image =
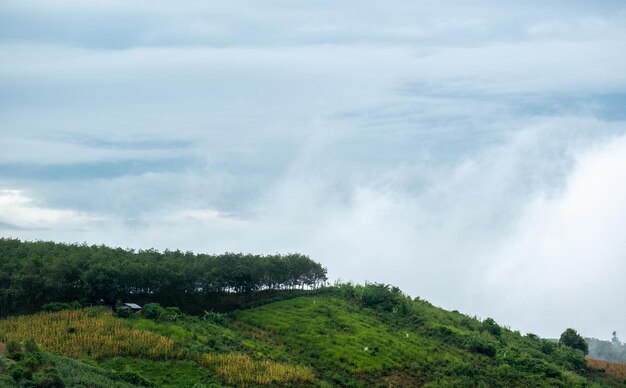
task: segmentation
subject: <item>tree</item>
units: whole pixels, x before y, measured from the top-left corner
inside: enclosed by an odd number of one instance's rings
[[[611,342],[615,345],[619,345],[621,344],[619,338],[617,336],[617,332],[615,331],[614,330],[612,334],[612,338]]]
[[[585,341],[583,337],[578,334],[574,329],[568,327],[561,335],[559,341],[559,346],[568,346],[568,347],[580,350],[586,355],[587,355],[589,351],[587,342]]]

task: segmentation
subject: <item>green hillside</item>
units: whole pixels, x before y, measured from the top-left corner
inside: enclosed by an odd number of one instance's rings
[[[108,309],[87,309],[64,312],[41,313],[0,321],[0,338],[10,347],[21,346],[1,358],[2,382],[7,386],[151,386],[203,386],[242,385],[379,386],[623,386],[623,382],[587,368],[582,352],[532,336],[521,336],[497,325],[490,320],[481,322],[458,313],[441,310],[423,301],[412,301],[388,287],[378,285],[360,286],[345,285],[318,291],[312,295],[297,297],[227,314],[207,314],[204,318],[189,316],[149,319],[139,316],[124,318],[113,317]],[[365,292],[369,289],[384,294],[397,304],[385,305],[385,298],[367,307],[345,295],[358,291]],[[63,322],[55,333],[50,322],[55,320]],[[115,337],[123,338],[125,345],[116,343]],[[271,372],[272,380],[262,380]],[[160,350],[150,353],[152,347]]]
[[[589,366],[575,340],[582,339],[573,329],[558,343],[530,334],[523,336],[500,325],[491,319],[479,320],[454,311],[446,311],[418,298],[412,299],[393,286],[381,284],[338,284],[334,286],[296,290],[286,289],[237,291],[236,287],[220,292],[240,294],[239,308],[225,313],[209,311],[194,315],[182,312],[178,307],[162,307],[156,303],[145,304],[141,313],[133,314],[107,305],[86,307],[79,303],[48,303],[32,314],[10,315],[0,319],[0,387],[124,387],[139,386],[172,387],[258,386],[331,386],[366,387],[372,386],[489,387],[626,387],[625,377],[613,377]],[[20,296],[10,291],[21,289],[14,284],[27,275],[21,262],[32,260],[27,251],[43,252],[35,242],[25,247],[10,239],[10,245],[26,251],[26,256],[18,259],[0,254],[0,264],[13,270],[1,286],[13,306],[19,306]],[[82,265],[77,267],[86,274],[94,260],[86,254],[103,250],[79,246]],[[168,261],[167,272],[172,279],[179,274],[173,261]],[[61,258],[51,260],[44,255],[37,258],[41,263],[63,264]],[[145,260],[144,256],[126,252],[127,258]],[[72,252],[71,245],[55,249]],[[198,266],[198,256],[187,255]],[[618,364],[616,372],[612,376],[622,376]],[[245,268],[237,268],[238,274],[245,274]],[[201,271],[192,276],[203,278]],[[271,258],[278,264],[283,259]],[[204,310],[198,305],[193,311]],[[141,292],[142,299],[150,295]]]

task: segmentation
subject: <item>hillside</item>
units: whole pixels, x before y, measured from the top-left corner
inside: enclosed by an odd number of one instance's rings
[[[203,305],[192,310],[207,310],[194,316],[177,307],[163,307],[155,303],[145,304],[141,313],[135,314],[106,305],[85,307],[80,303],[48,303],[31,314],[8,316],[0,320],[0,386],[45,387],[130,387],[134,386],[181,387],[246,386],[272,385],[283,386],[399,386],[463,387],[470,386],[534,387],[547,386],[580,387],[613,387],[626,386],[621,366],[586,361],[582,351],[531,334],[523,336],[500,325],[492,319],[479,320],[454,311],[446,311],[418,298],[411,299],[394,286],[379,284],[344,284],[300,290],[261,288],[255,291],[240,292],[235,284],[219,298],[238,296],[240,308],[224,313],[211,311]],[[0,264],[13,270],[0,285],[15,307],[21,299],[9,290],[19,290],[14,283],[26,279],[25,262],[53,263],[61,268],[64,260],[59,256],[52,260],[37,243],[23,244],[10,239],[11,251],[0,254]],[[108,249],[53,244],[50,252],[66,251],[83,264],[76,267],[85,274],[96,259],[87,254]],[[167,262],[162,268],[173,277],[190,264],[182,263],[179,268],[167,256],[152,252],[150,260]],[[27,254],[17,259],[4,254],[21,250]],[[129,259],[146,257],[133,252],[124,251]],[[199,256],[188,254],[188,258],[197,265]],[[196,278],[212,278],[198,271]],[[236,273],[245,274],[247,268],[239,268]],[[212,273],[226,273],[224,267]],[[117,284],[136,282],[119,280]]]
[[[623,386],[624,382],[587,367],[581,352],[530,336],[523,336],[496,325],[490,320],[481,322],[458,313],[441,310],[425,302],[396,298],[401,295],[382,285],[371,285],[365,288],[346,285],[319,291],[315,295],[302,296],[224,315],[211,313],[203,317],[184,316],[149,319],[139,316],[116,318],[105,307],[40,313],[0,320],[0,337],[10,347],[20,346],[2,359],[3,382],[8,386],[19,386],[16,380],[56,379],[68,386],[185,386],[255,385],[260,384],[327,386],[477,386]],[[358,290],[368,292],[366,288],[388,296],[367,307],[345,295]],[[400,311],[398,301],[404,302],[407,311]]]

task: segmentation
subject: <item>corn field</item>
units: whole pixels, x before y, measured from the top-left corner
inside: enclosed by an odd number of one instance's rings
[[[295,382],[309,382],[314,379],[314,375],[311,369],[303,366],[278,363],[267,360],[255,361],[246,355],[240,354],[206,354],[201,357],[200,362],[201,365],[215,371],[225,383],[231,385],[264,384]]]
[[[602,360],[592,359],[588,358],[587,361],[588,366],[599,369],[603,369],[608,374],[614,377],[621,379],[626,379],[626,364],[619,363],[606,361]]]
[[[181,352],[172,340],[154,333],[130,328],[122,321],[113,317],[109,309],[95,309],[90,311],[84,310],[67,310],[56,312],[41,312],[33,315],[12,317],[0,321],[0,339],[23,341],[27,339],[33,339],[47,351],[56,352],[68,357],[96,359],[119,356],[128,356],[158,359],[177,358],[181,356]]]

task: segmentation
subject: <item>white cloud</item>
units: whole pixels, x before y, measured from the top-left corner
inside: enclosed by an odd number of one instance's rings
[[[66,231],[73,231],[82,230],[93,226],[99,219],[99,218],[80,212],[68,209],[56,209],[38,205],[35,201],[20,190],[8,190],[4,189],[0,191],[0,223],[7,224],[12,229],[44,230],[49,229],[56,229]]]
[[[504,241],[494,255],[494,263],[485,278],[491,286],[490,292],[497,293],[499,298],[489,298],[501,315],[529,330],[541,324],[547,332],[556,335],[567,325],[576,326],[586,334],[606,338],[619,325],[623,332],[626,313],[619,306],[619,298],[626,293],[626,286],[622,279],[626,269],[626,245],[622,236],[626,226],[626,136],[620,136],[580,153],[562,191],[554,195],[539,195],[527,204],[517,226],[517,231]],[[544,313],[549,315],[545,322],[541,321]]]

